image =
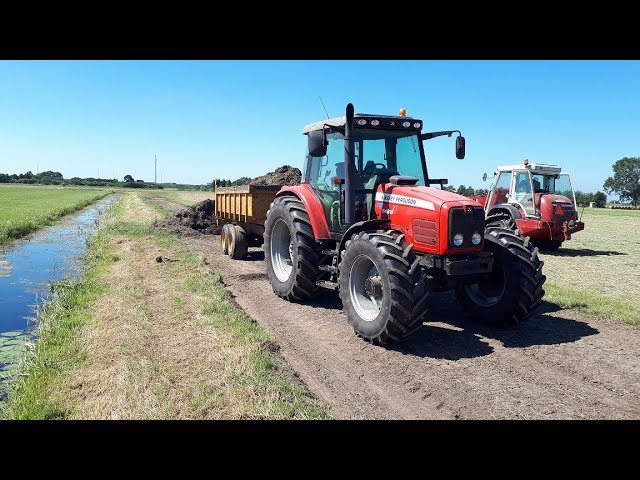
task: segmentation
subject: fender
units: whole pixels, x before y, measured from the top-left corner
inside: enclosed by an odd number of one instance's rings
[[[498,211],[505,211],[509,213],[514,219],[520,219],[522,218],[519,210],[515,206],[508,204],[497,204],[492,207],[487,214],[487,216]]]
[[[330,240],[331,238],[328,225],[322,205],[312,188],[307,184],[301,184],[297,186],[283,186],[278,192],[276,197],[288,196],[292,195],[298,197],[304,204],[311,221],[311,225],[314,235],[317,240]]]
[[[346,241],[350,239],[352,235],[361,231],[368,230],[377,230],[381,229],[385,225],[390,224],[390,219],[374,219],[365,221],[357,222],[352,225],[346,230],[339,243],[338,248],[338,253],[344,250]]]

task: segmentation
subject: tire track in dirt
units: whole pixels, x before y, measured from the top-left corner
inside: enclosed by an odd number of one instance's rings
[[[405,343],[387,348],[371,345],[356,337],[342,312],[338,297],[328,293],[311,304],[289,303],[275,296],[266,278],[263,251],[253,248],[247,260],[233,260],[221,254],[217,235],[182,238],[185,243],[206,259],[212,269],[219,272],[238,304],[253,318],[266,328],[286,359],[315,394],[329,405],[336,418],[424,418],[428,419],[465,418],[531,419],[546,418],[640,418],[640,368],[640,329],[617,322],[585,317],[569,310],[554,310],[549,304],[538,314],[512,329],[491,328],[473,323],[466,319],[450,293],[431,295],[425,326]]]

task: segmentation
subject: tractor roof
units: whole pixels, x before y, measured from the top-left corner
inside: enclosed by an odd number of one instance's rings
[[[497,169],[498,172],[507,171],[528,169],[530,171],[535,174],[556,174],[561,172],[561,167],[556,165],[545,164],[539,163],[530,163],[527,165],[523,164],[511,165],[499,166]]]
[[[377,119],[380,121],[380,126],[376,128],[383,128],[386,126],[392,127],[401,125],[401,123],[395,124],[391,124],[391,122],[399,122],[410,121],[411,123],[420,122],[421,127],[423,123],[422,120],[406,116],[396,116],[376,115],[361,113],[356,113],[354,116],[354,126],[361,128],[367,128],[369,125],[369,121],[365,127],[358,126],[356,120],[363,118],[368,120]],[[337,127],[344,127],[346,122],[346,116],[342,116],[329,119],[322,120],[306,125],[303,129],[303,134],[307,134],[312,131],[321,130],[326,125]]]

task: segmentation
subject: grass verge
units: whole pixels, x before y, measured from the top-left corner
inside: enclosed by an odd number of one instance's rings
[[[545,301],[556,304],[564,308],[567,308],[589,314],[597,317],[624,321],[626,323],[633,325],[640,325],[640,304],[636,301],[627,300],[622,298],[614,298],[593,292],[576,290],[550,281],[546,281],[544,286],[545,290]]]
[[[40,338],[35,348],[26,355],[9,384],[9,397],[3,416],[12,419],[127,418],[216,418],[319,419],[328,417],[328,413],[313,397],[278,353],[264,330],[234,305],[218,275],[214,273],[176,237],[153,231],[152,223],[157,211],[145,205],[135,193],[129,193],[115,206],[92,239],[87,254],[87,269],[78,282],[56,285],[56,298],[46,304],[41,317]]]

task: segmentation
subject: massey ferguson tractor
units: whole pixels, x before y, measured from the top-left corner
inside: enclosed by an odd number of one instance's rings
[[[561,172],[561,166],[531,163],[526,159],[522,165],[499,166],[495,174],[496,178],[487,197],[475,196],[470,197],[484,206],[487,226],[497,226],[512,230],[518,229],[520,235],[529,236],[534,244],[541,250],[557,250],[565,240],[569,240],[572,234],[584,229],[584,223],[578,220],[575,197],[570,174]]]
[[[403,115],[395,116],[355,114],[353,104],[347,104],[345,116],[319,121],[303,127],[308,143],[302,185],[281,187],[269,209],[264,227],[264,246],[268,277],[275,293],[288,301],[304,301],[312,298],[323,288],[338,290],[349,322],[357,334],[372,343],[386,344],[401,341],[420,327],[426,312],[428,292],[455,289],[457,299],[474,319],[488,324],[517,322],[532,313],[544,296],[542,264],[536,249],[528,239],[501,225],[485,226],[485,211],[475,200],[430,186],[447,184],[447,179],[429,179],[422,141],[457,132],[456,158],[465,158],[465,139],[458,130],[422,133],[423,121]]]

